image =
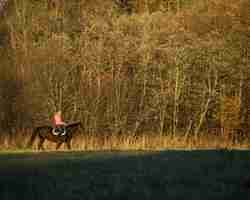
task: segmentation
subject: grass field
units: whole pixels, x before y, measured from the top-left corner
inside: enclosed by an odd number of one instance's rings
[[[250,177],[250,151],[203,150],[198,150],[194,151],[165,151],[147,152],[143,151],[121,152],[72,152],[68,151],[54,152],[4,152],[0,153],[0,200],[27,199],[43,200],[52,199],[68,200],[73,199],[77,200],[98,199],[193,199],[191,200],[206,199],[250,199],[250,191],[244,185],[244,181]]]

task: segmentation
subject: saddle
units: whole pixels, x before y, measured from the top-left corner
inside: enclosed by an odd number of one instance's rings
[[[62,136],[66,135],[66,127],[64,126],[57,126],[55,127],[54,127],[52,131],[53,135],[58,136]]]

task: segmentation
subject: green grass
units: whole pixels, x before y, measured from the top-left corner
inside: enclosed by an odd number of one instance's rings
[[[109,200],[116,199],[187,199],[197,200],[200,199],[204,200],[229,199],[250,199],[250,191],[242,186],[242,184],[246,178],[250,177],[250,151],[206,150],[200,151],[173,151],[145,152],[141,151],[135,152],[39,152],[4,152],[0,153],[0,200],[27,199],[33,199],[37,200],[44,199],[58,199],[62,200],[79,199],[105,199]]]

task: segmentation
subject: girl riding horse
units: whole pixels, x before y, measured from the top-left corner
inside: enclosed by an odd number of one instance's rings
[[[63,121],[62,114],[61,110],[57,112],[56,112],[53,117],[53,121],[52,119],[54,129],[53,130],[53,134],[56,135],[60,135],[62,136],[66,134],[66,130],[65,128],[67,124]]]

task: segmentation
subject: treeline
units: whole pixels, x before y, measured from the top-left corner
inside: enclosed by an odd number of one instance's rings
[[[168,134],[181,134],[198,136],[213,128],[227,130],[237,128],[248,129],[250,121],[250,19],[250,2],[246,0],[233,1],[223,0],[192,1],[136,0],[121,1],[85,0],[35,0],[22,0],[18,1],[10,1],[0,22],[0,127],[4,130],[49,124],[52,113],[61,108],[67,121],[82,120],[86,133],[122,133],[129,134],[152,133],[161,135]]]

